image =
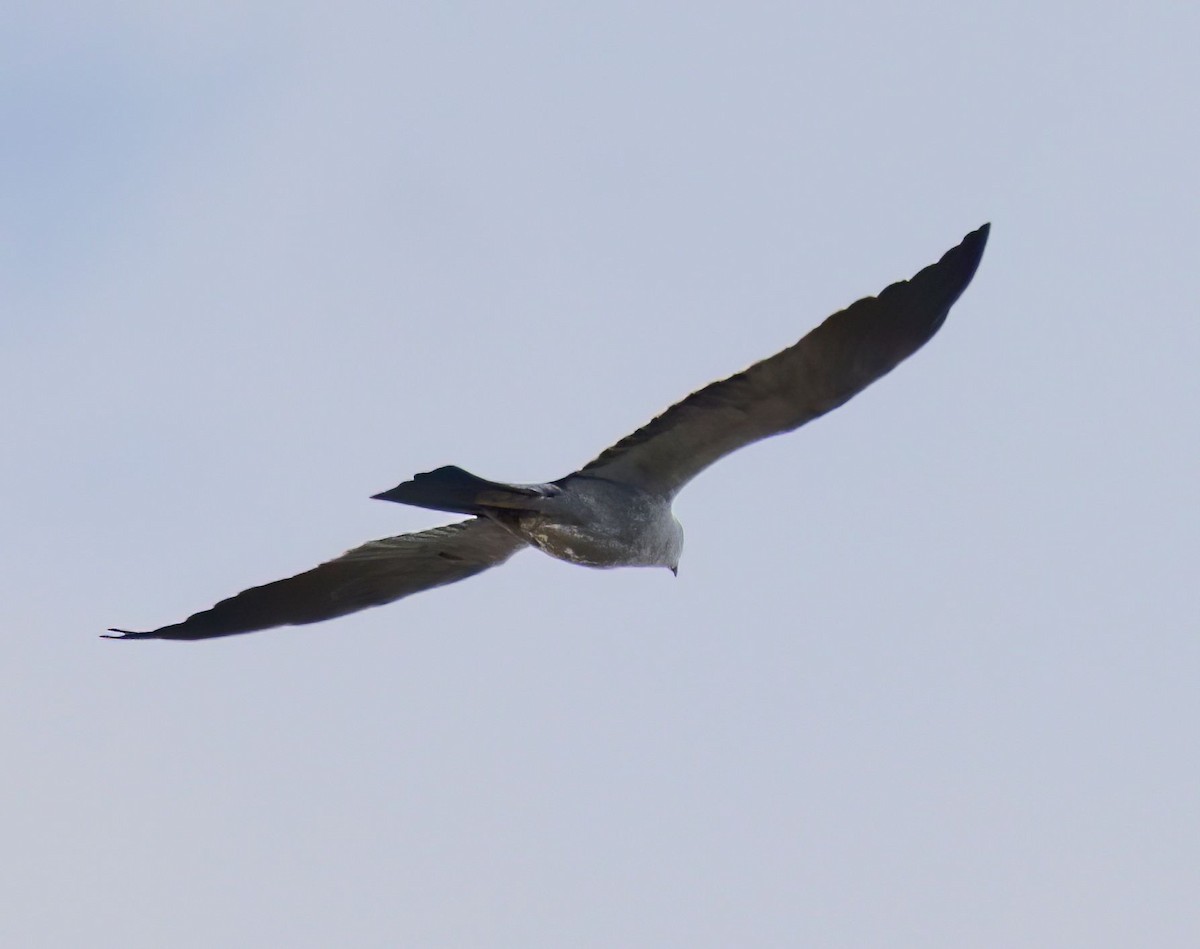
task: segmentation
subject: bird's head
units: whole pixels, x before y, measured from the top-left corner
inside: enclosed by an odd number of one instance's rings
[[[682,526],[672,513],[671,518],[671,527],[669,531],[663,565],[669,568],[674,575],[678,576],[678,568],[684,541],[684,534]]]

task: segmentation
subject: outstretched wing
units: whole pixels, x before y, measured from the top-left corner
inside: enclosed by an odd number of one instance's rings
[[[942,325],[950,308],[972,280],[987,241],[989,225],[984,225],[910,280],[891,285],[876,297],[868,297],[833,315],[791,347],[735,375],[696,391],[586,465],[578,473],[632,484],[665,497],[673,497],[691,478],[726,454],[762,438],[789,431],[837,407],[888,372],[927,342]]]
[[[144,633],[114,629],[124,640],[149,638],[193,640],[250,632],[277,626],[312,623],[382,605],[417,592],[465,579],[504,562],[526,544],[490,520],[473,519],[425,531],[372,541],[297,576],[250,588],[178,623]]]

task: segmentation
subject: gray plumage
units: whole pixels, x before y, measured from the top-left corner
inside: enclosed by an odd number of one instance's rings
[[[530,545],[562,560],[594,567],[663,566],[676,571],[683,543],[682,529],[671,510],[672,499],[694,476],[725,455],[755,441],[796,428],[837,407],[899,364],[932,337],[976,272],[990,228],[984,225],[910,280],[891,285],[876,297],[867,297],[834,314],[793,346],[732,376],[694,392],[572,474],[544,485],[490,482],[450,465],[418,476],[374,497],[436,510],[471,515],[472,519],[426,531],[371,542],[302,574],[244,591],[178,623],[144,633],[113,629],[124,638],[201,639],[324,620],[393,601],[413,593],[462,580],[506,561],[516,551]]]

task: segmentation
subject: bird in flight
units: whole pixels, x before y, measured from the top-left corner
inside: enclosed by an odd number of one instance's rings
[[[764,438],[791,431],[843,404],[920,348],[937,332],[978,268],[990,229],[986,223],[909,281],[901,281],[830,316],[796,344],[736,374],[694,392],[569,476],[548,483],[518,484],[488,481],[451,465],[420,474],[375,498],[469,516],[466,520],[428,530],[369,542],[307,572],[243,591],[179,622],[146,632],[113,629],[111,638],[195,640],[328,620],[470,577],[507,561],[515,552],[531,546],[559,559],[592,567],[655,566],[677,570],[683,543],[683,530],[670,509],[675,495],[697,474],[728,453]]]

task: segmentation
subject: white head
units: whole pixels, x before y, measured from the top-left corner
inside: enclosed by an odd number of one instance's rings
[[[682,526],[672,513],[670,519],[670,524],[667,530],[661,564],[669,569],[677,576],[680,557],[683,549],[684,539],[684,534]]]

